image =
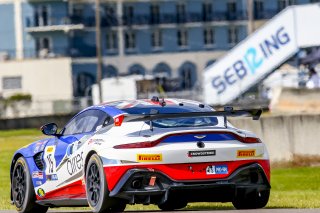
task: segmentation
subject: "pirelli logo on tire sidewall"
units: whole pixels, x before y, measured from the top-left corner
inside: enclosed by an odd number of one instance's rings
[[[254,149],[250,149],[252,150],[238,150],[237,153],[237,158],[245,158],[252,157],[256,157],[256,150]]]
[[[137,162],[161,162],[162,160],[162,154],[137,154]]]

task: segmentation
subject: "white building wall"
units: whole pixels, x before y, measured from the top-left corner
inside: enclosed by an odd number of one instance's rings
[[[22,109],[23,113],[18,115],[19,116],[28,116],[46,114],[51,114],[56,112],[54,104],[55,101],[62,101],[70,102],[73,97],[72,72],[71,67],[71,58],[61,58],[59,59],[12,61],[4,62],[0,63],[0,96],[7,97],[17,93],[31,94],[32,98],[32,104],[28,108]],[[5,89],[3,84],[6,77],[21,77],[21,88],[11,89]],[[17,116],[11,113],[8,108],[5,117]]]

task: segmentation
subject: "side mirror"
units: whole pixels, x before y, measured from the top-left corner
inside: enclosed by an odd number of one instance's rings
[[[41,130],[43,134],[47,135],[56,136],[57,134],[58,127],[57,124],[53,123],[51,123],[43,125],[40,129]]]

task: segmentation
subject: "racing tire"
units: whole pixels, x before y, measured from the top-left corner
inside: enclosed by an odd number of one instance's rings
[[[179,209],[181,209],[187,206],[188,202],[185,200],[176,200],[170,199],[163,203],[158,205],[159,209],[161,209],[163,211],[171,211]]]
[[[255,190],[249,193],[238,193],[233,202],[232,201],[233,206],[237,209],[253,209],[262,208],[266,206],[268,202],[270,193],[270,189],[269,189],[262,191],[258,192]]]
[[[11,187],[12,199],[14,206],[15,204],[16,210],[20,213],[33,213],[31,212],[43,213],[47,212],[48,208],[49,207],[43,206],[42,206],[36,203],[36,197],[34,188],[29,169],[27,165],[27,163],[24,157],[20,157],[15,163],[11,179]]]
[[[114,198],[109,197],[109,192],[105,175],[102,162],[100,158],[97,154],[93,154],[90,158],[87,165],[86,170],[85,176],[86,188],[86,192],[87,200],[89,205],[95,213],[114,212],[120,212],[124,210],[126,206],[126,202],[122,200]]]

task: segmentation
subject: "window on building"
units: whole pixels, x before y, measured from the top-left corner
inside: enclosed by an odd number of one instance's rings
[[[255,18],[264,18],[263,15],[264,7],[263,0],[255,0],[254,3],[254,14]]]
[[[73,6],[73,15],[78,17],[82,17],[83,13],[83,5],[81,4],[77,4]]]
[[[113,5],[108,4],[104,7],[105,15],[105,19],[107,26],[111,26],[117,23],[115,23],[116,21],[116,15],[115,10],[113,6]]]
[[[184,3],[178,3],[176,6],[177,21],[180,22],[185,22],[186,16],[186,7]]]
[[[125,5],[124,10],[124,19],[127,25],[128,24],[134,23],[134,7],[131,5]]]
[[[228,13],[236,13],[237,9],[236,1],[234,0],[229,0],[227,3],[227,9]]]
[[[3,90],[17,89],[21,89],[22,87],[22,78],[21,76],[18,76],[14,77],[3,77],[2,82],[2,86]]]
[[[203,21],[211,21],[212,19],[212,3],[210,2],[206,2],[202,4],[202,9]]]
[[[159,30],[154,30],[152,33],[152,47],[154,48],[158,48],[162,47],[162,32]]]
[[[150,9],[150,16],[151,24],[156,24],[160,23],[160,8],[158,4],[151,4]]]
[[[207,27],[209,28],[205,28],[203,32],[204,33],[203,38],[204,36],[204,44],[207,46],[213,45],[215,41],[214,40],[214,32],[213,28]]]
[[[196,67],[193,63],[189,62],[185,62],[179,69],[179,75],[181,84],[181,89],[186,90],[192,89],[195,84],[197,79],[197,74]]]
[[[237,38],[239,37],[238,34],[238,28],[234,26],[230,26],[232,27],[229,27],[228,32],[228,43],[232,45],[233,45],[237,43],[238,43],[239,39]]]
[[[236,1],[234,0],[229,0],[227,3],[227,16],[228,20],[234,20],[238,17],[236,16],[237,14],[237,8]]]
[[[83,5],[81,4],[75,4],[73,7],[73,17],[72,17],[74,22],[76,23],[74,24],[79,24],[83,22],[82,18],[83,16]]]
[[[126,49],[135,49],[136,46],[135,33],[131,31],[129,31],[125,33],[125,45]]]
[[[178,45],[180,47],[184,47],[188,46],[188,34],[186,29],[179,29],[177,33]]]
[[[74,95],[78,97],[80,96],[83,97],[83,96],[87,97],[89,94],[90,89],[93,84],[94,84],[95,80],[94,76],[88,72],[81,71],[78,75],[76,75],[73,83],[74,91]]]
[[[52,53],[52,49],[51,51],[52,46],[51,39],[48,37],[41,37],[36,39],[36,47],[37,55],[42,58],[46,57],[50,54],[48,53]]]
[[[108,32],[106,35],[106,48],[109,50],[116,50],[117,48],[117,33],[114,31],[110,31],[112,32]]]
[[[296,4],[296,1],[294,0],[278,0],[278,10],[280,11],[287,7],[288,6]]]
[[[34,17],[35,19],[35,26],[48,26],[50,24],[49,21],[50,20],[49,17],[49,6],[47,5],[40,5],[36,8]]]

